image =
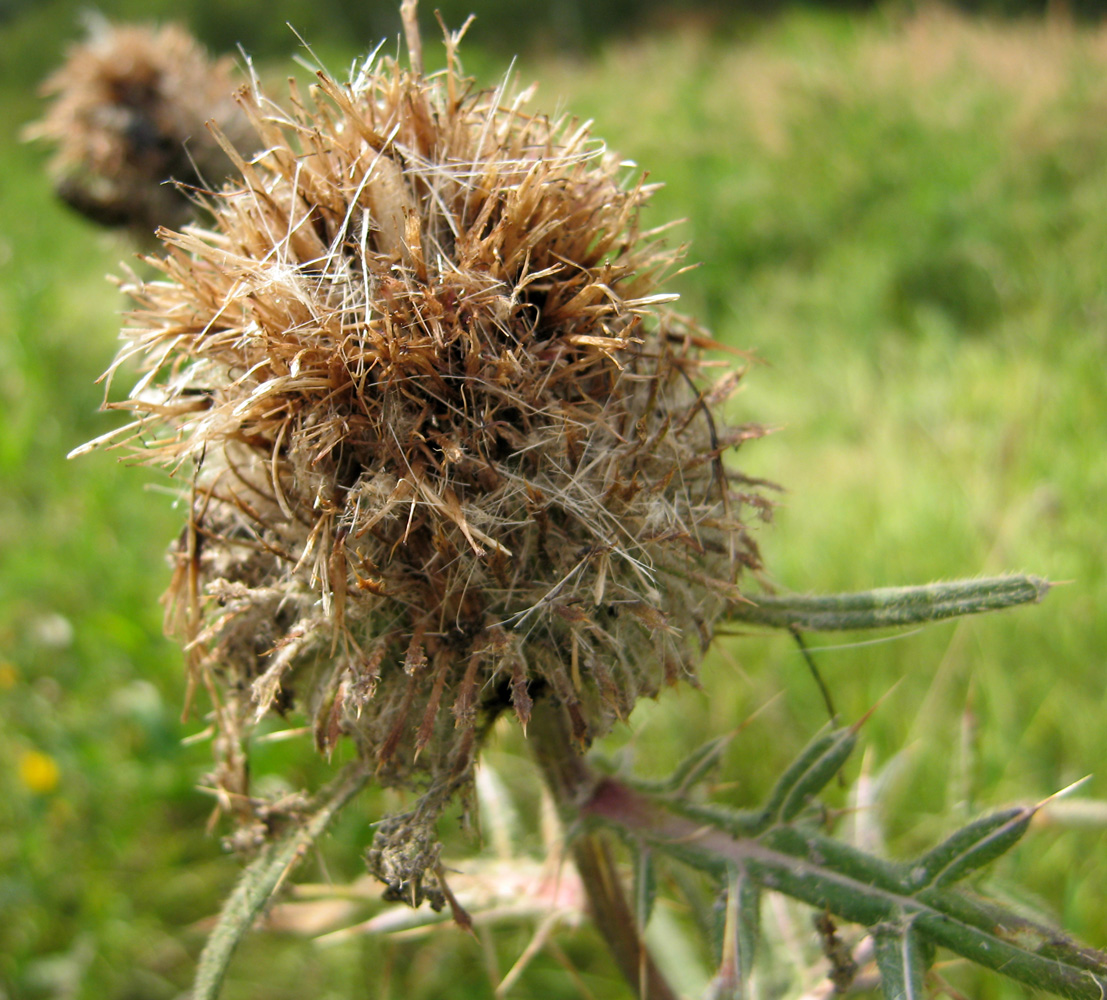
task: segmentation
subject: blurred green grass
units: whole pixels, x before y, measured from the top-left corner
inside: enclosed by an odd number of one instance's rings
[[[974,810],[1049,795],[1107,760],[1107,378],[1107,32],[1058,24],[971,22],[933,11],[914,17],[792,12],[737,40],[689,28],[604,48],[595,58],[525,61],[519,74],[541,80],[537,107],[563,106],[596,121],[596,132],[664,183],[647,222],[687,217],[678,234],[702,266],[678,279],[684,302],[723,341],[758,354],[732,415],[781,428],[739,454],[742,468],[785,485],[773,526],[760,532],[770,578],[793,590],[857,589],[1017,569],[1063,581],[1042,606],[858,645],[835,638],[816,654],[842,714],[853,719],[880,702],[864,733],[876,768],[888,765],[879,814],[893,854],[922,849]],[[206,746],[180,744],[203,723],[178,721],[183,690],[180,654],[161,637],[158,596],[168,579],[162,553],[182,521],[157,474],[123,467],[105,453],[66,463],[66,452],[109,427],[94,380],[113,356],[121,300],[102,276],[132,254],[126,244],[87,228],[51,200],[39,151],[9,140],[0,146],[0,820],[0,983],[7,997],[172,998],[185,989],[202,936],[192,925],[213,913],[237,869],[203,828],[212,803],[194,789],[208,761]],[[684,688],[642,708],[604,750],[631,754],[639,771],[658,774],[707,735],[733,730],[757,712],[732,745],[718,796],[737,804],[752,803],[825,717],[796,649],[783,637],[745,635],[719,644],[699,690]],[[322,951],[301,940],[258,935],[235,963],[227,997],[491,995],[480,946],[448,930],[425,943],[367,941]],[[986,884],[1098,946],[1107,945],[1107,853],[1101,828],[1039,828],[992,870]],[[382,798],[371,794],[344,818],[325,850],[330,878],[353,878]],[[329,769],[291,742],[265,747],[255,766],[266,781],[316,785]],[[559,938],[595,997],[628,996],[587,930]],[[582,996],[557,962],[543,954],[513,996]],[[504,735],[488,756],[520,801],[534,801],[517,736]],[[10,138],[37,112],[30,81],[3,78],[0,126]],[[955,969],[950,974],[975,998],[1023,997],[1020,988]],[[524,948],[532,927],[497,932],[502,969]],[[489,84],[504,67],[474,51],[468,61]],[[57,764],[57,785],[28,769],[36,753]],[[450,856],[464,859],[473,841],[453,835]],[[1098,774],[1081,794],[1107,799]]]

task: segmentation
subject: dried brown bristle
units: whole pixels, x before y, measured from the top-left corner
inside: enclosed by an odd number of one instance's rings
[[[718,408],[738,379],[705,385],[699,351],[710,341],[669,309],[658,287],[680,255],[638,225],[650,188],[576,122],[532,115],[509,87],[477,92],[456,66],[456,36],[447,39],[448,70],[428,78],[388,59],[370,60],[342,87],[322,73],[310,102],[294,91],[288,113],[249,87],[238,95],[265,152],[238,164],[242,177],[212,201],[213,230],[160,233],[168,252],[153,262],[165,279],[126,286],[136,303],[119,361],[140,357],[148,372],[121,407],[137,417],[121,434],[145,460],[192,472],[191,517],[175,551],[170,620],[217,698],[227,802],[247,791],[241,744],[255,722],[294,703],[310,715],[320,751],[350,738],[386,784],[421,786],[429,814],[470,776],[483,729],[505,707],[526,727],[534,698],[557,697],[568,710],[579,749],[669,682],[692,678],[741,570],[759,562],[744,520],[765,503],[720,457],[762,429],[725,426]]]

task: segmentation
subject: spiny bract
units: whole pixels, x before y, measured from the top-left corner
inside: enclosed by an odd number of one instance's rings
[[[456,67],[457,35],[447,38],[448,69],[431,77],[386,58],[370,58],[345,86],[320,73],[310,102],[294,87],[287,113],[251,86],[238,94],[264,151],[247,161],[226,144],[242,177],[211,200],[213,229],[160,233],[168,253],[150,261],[165,278],[126,286],[135,303],[118,361],[140,357],[147,373],[121,407],[137,418],[114,437],[191,480],[191,514],[175,550],[170,617],[216,702],[221,787],[228,809],[251,816],[243,743],[255,722],[296,705],[310,716],[321,751],[350,738],[384,783],[422,788],[419,814],[432,817],[471,774],[482,731],[505,708],[526,725],[536,697],[559,699],[581,747],[665,684],[692,678],[742,569],[759,563],[744,514],[767,509],[754,484],[722,464],[722,455],[762,429],[724,426],[717,413],[739,374],[704,384],[700,351],[713,343],[665,305],[675,297],[656,291],[680,255],[638,224],[650,188],[576,122],[531,115],[509,87],[478,92]],[[425,821],[382,826],[405,849],[374,851],[373,868],[395,887],[418,884],[434,853]]]

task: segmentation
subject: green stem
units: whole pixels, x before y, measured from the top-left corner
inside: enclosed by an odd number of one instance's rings
[[[1040,602],[1052,586],[1040,577],[1023,575],[1006,576],[827,595],[759,595],[731,604],[727,618],[733,621],[797,631],[825,631],[869,629],[918,624]]]
[[[595,923],[627,981],[641,1000],[677,1000],[677,995],[658,969],[641,938],[634,915],[623,891],[609,846],[597,832],[580,831],[571,840],[571,850]],[[577,821],[579,807],[592,793],[597,780],[574,744],[569,724],[561,705],[548,696],[536,701],[528,729],[528,739],[566,829]]]
[[[217,923],[206,943],[199,960],[191,1000],[215,1000],[219,995],[225,975],[234,952],[290,871],[322,833],[341,809],[367,783],[370,772],[362,761],[353,761],[320,793],[318,809],[307,821],[291,830],[281,839],[265,848],[259,857],[244,870],[234,890],[225,902]]]

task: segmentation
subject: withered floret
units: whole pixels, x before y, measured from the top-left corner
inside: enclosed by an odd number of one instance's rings
[[[526,726],[536,698],[559,699],[581,747],[666,684],[692,678],[743,569],[759,564],[746,516],[765,511],[754,484],[723,464],[722,455],[762,429],[724,424],[719,407],[739,380],[733,373],[709,385],[700,355],[709,338],[671,311],[658,287],[680,255],[638,225],[650,188],[575,121],[534,116],[508,87],[478,92],[455,66],[456,36],[447,40],[449,68],[430,77],[387,59],[368,60],[344,86],[321,74],[309,101],[294,86],[288,113],[250,86],[238,95],[264,153],[235,161],[242,178],[213,199],[211,231],[160,232],[168,253],[151,261],[165,279],[126,285],[135,302],[119,361],[139,357],[148,372],[121,407],[136,415],[122,434],[147,459],[191,477],[190,518],[175,551],[170,620],[217,699],[221,783],[228,807],[248,800],[244,742],[255,722],[294,706],[309,715],[320,751],[349,738],[386,784],[423,790],[411,843],[420,843],[442,802],[469,781],[483,730],[505,709]],[[435,852],[384,852],[375,865],[397,893],[418,896]]]

